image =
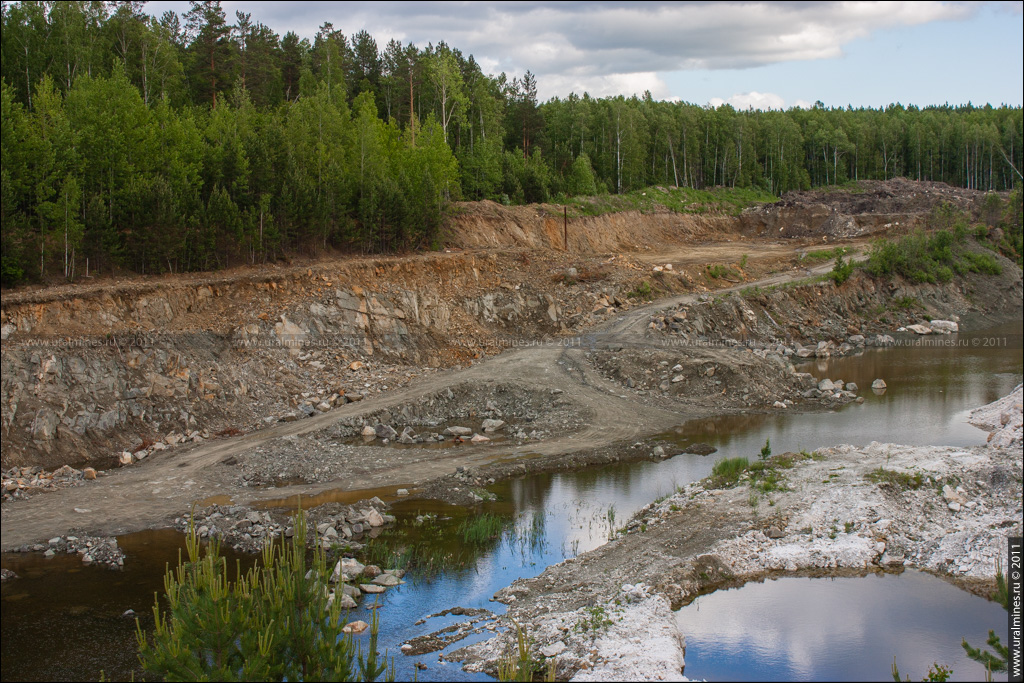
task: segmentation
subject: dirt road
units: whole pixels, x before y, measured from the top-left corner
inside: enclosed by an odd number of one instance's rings
[[[431,375],[411,388],[383,397],[350,404],[307,419],[278,425],[238,437],[222,439],[159,453],[132,467],[113,470],[96,481],[4,506],[2,548],[6,550],[36,542],[77,529],[97,535],[116,535],[165,525],[195,502],[218,496],[228,496],[239,505],[296,495],[311,496],[329,489],[359,490],[392,486],[418,486],[463,466],[477,466],[526,455],[558,456],[641,438],[707,412],[694,408],[691,413],[683,402],[669,409],[640,401],[600,375],[582,357],[590,348],[613,348],[626,344],[657,345],[644,334],[651,313],[696,299],[690,294],[666,299],[630,311],[580,337],[546,345],[511,350],[461,370],[451,370]],[[237,471],[220,463],[284,437],[311,435],[343,420],[406,404],[457,385],[485,386],[497,382],[511,382],[528,389],[555,392],[559,403],[584,418],[582,429],[530,444],[508,448],[471,446],[440,451],[417,449],[395,450],[393,456],[381,464],[362,463],[337,481],[263,489],[243,488],[237,484]],[[803,270],[775,275],[743,286],[766,286],[808,276]],[[832,264],[817,265],[815,273],[826,272]]]

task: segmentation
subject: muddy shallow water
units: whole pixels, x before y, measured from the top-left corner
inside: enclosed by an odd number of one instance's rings
[[[1010,347],[896,348],[870,350],[858,356],[806,364],[800,368],[821,377],[857,382],[866,401],[826,413],[774,413],[731,416],[684,423],[660,438],[671,443],[707,442],[720,450],[711,456],[681,455],[662,462],[643,461],[569,473],[529,475],[489,487],[500,499],[469,510],[426,501],[401,501],[393,507],[399,524],[374,541],[399,550],[412,548],[430,570],[410,572],[407,585],[386,592],[380,602],[381,646],[397,657],[399,680],[411,680],[417,660],[429,668],[418,672],[418,680],[487,679],[438,661],[438,652],[409,658],[398,653],[402,642],[465,618],[448,616],[414,622],[450,607],[484,607],[500,612],[505,607],[489,601],[494,592],[520,577],[537,576],[549,565],[602,545],[641,506],[707,474],[718,459],[742,455],[753,458],[768,438],[775,453],[846,443],[882,442],[964,446],[985,443],[986,434],[964,422],[968,411],[1008,393],[1021,379],[1020,323],[989,331],[984,335],[1017,335]],[[130,608],[147,619],[167,561],[175,561],[182,536],[171,532],[147,532],[120,538],[128,555],[123,573],[81,566],[77,558],[5,554],[2,563],[24,577],[3,585],[2,680],[96,680],[102,668],[110,678],[126,677],[134,667],[134,622],[119,615]],[[851,677],[889,677],[857,654],[867,643],[838,636],[827,657],[809,656],[798,666],[789,659],[764,659],[765,670],[703,669],[705,661],[721,667],[732,661],[730,632],[700,636],[683,628],[690,642],[687,674],[712,679],[732,676],[817,679],[835,677],[836,662],[847,662]],[[922,586],[922,596],[942,596],[947,588],[964,606],[951,617],[940,616],[924,598],[906,603],[899,622],[908,626],[889,635],[904,672],[920,678],[933,660],[951,664],[961,652],[958,636],[922,634],[908,625],[945,621],[955,630],[967,618],[988,624],[994,605],[939,582]],[[502,535],[475,546],[462,542],[459,527],[466,519],[487,512],[503,519]],[[892,585],[917,589],[921,580],[908,576],[855,579],[863,605],[885,604],[883,597]],[[772,642],[792,641],[797,651],[816,615],[808,612],[804,621],[776,620],[770,632]],[[841,597],[845,583],[824,582],[820,624],[832,624],[845,608],[827,602]],[[766,638],[764,629],[729,616],[736,629]],[[939,649],[922,665],[917,654],[924,641]],[[888,391],[878,396],[868,388],[875,377],[887,381]],[[699,608],[707,615],[718,594],[701,598]],[[415,517],[429,512],[437,520],[418,527]],[[868,611],[860,622],[891,619]],[[368,617],[364,604],[352,618]]]

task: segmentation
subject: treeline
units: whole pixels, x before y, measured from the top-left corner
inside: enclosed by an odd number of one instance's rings
[[[382,49],[365,30],[348,37],[325,22],[312,41],[276,32],[239,11],[231,22],[217,2],[194,2],[189,13],[150,17],[139,2],[90,2],[2,4],[2,276],[4,285],[59,274],[72,278],[89,270],[182,271],[261,262],[295,251],[311,253],[330,248],[378,251],[435,246],[447,201],[491,198],[506,203],[549,201],[568,196],[626,192],[653,185],[751,187],[772,193],[854,180],[902,176],[998,191],[1012,186],[1024,165],[1021,107],[889,107],[883,109],[813,109],[760,112],[622,97],[596,99],[583,94],[538,103],[536,81],[530,71],[520,78],[486,75],[474,59],[442,43],[421,48],[392,40]]]

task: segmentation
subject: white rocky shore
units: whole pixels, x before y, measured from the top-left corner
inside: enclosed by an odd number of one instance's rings
[[[537,659],[555,658],[559,678],[578,680],[686,680],[682,673],[686,634],[679,634],[672,610],[708,590],[786,574],[823,575],[918,569],[946,577],[964,588],[985,592],[993,585],[997,561],[1005,552],[1007,537],[1022,535],[1022,416],[1022,386],[1018,386],[1010,395],[972,412],[969,422],[991,432],[987,445],[963,448],[872,443],[866,447],[836,446],[811,454],[785,454],[769,461],[782,482],[777,490],[759,491],[757,478],[744,473],[736,485],[718,489],[708,480],[689,485],[668,498],[645,507],[628,524],[626,534],[600,548],[553,566],[534,579],[518,580],[495,595],[509,610],[499,621],[510,627],[496,637],[453,652],[445,658],[465,661],[466,669],[494,671],[498,660],[512,650],[516,623],[527,630]]]

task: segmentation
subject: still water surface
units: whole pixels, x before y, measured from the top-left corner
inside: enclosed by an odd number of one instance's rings
[[[689,677],[713,680],[760,680],[765,681],[828,680],[832,681],[891,680],[891,667],[895,658],[902,676],[920,681],[935,662],[953,669],[952,681],[984,680],[985,668],[967,658],[960,645],[963,638],[976,647],[984,644],[991,628],[1007,643],[1007,613],[997,604],[984,601],[926,573],[907,571],[899,575],[875,574],[857,578],[782,578],[706,595],[677,612],[677,622],[687,641],[686,670]],[[1005,674],[993,676],[994,680],[1008,680]]]

